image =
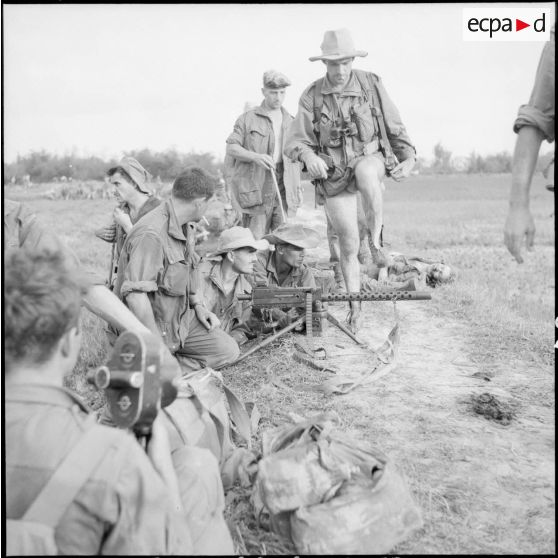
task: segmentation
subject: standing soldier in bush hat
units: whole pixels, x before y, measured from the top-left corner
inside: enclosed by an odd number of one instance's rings
[[[354,58],[367,56],[367,52],[355,48],[350,32],[346,29],[326,31],[321,47],[322,55],[310,57],[310,61],[322,60],[326,66],[326,75],[311,84],[302,94],[297,115],[289,130],[284,153],[293,160],[302,162],[314,180],[317,197],[324,201],[326,213],[340,241],[340,262],[348,293],[360,290],[358,254],[359,242],[356,191],[360,192],[370,236],[370,248],[373,259],[378,266],[385,266],[387,261],[380,244],[383,216],[383,180],[386,174],[399,181],[409,176],[415,163],[415,150],[402,122],[397,109],[387,94],[379,77],[372,73],[352,69]],[[350,325],[354,332],[359,329],[362,320],[359,305],[351,301]]]
[[[226,141],[227,145],[226,155],[235,162],[230,174],[233,194],[243,213],[243,226],[250,228],[257,240],[265,234],[275,228],[285,220],[284,215],[294,214],[301,203],[300,164],[283,158],[283,150],[288,128],[294,118],[282,107],[284,101],[287,87],[291,85],[290,80],[283,74],[274,70],[264,72],[262,92],[264,99],[260,106],[253,107],[243,113],[236,121],[232,132]]]

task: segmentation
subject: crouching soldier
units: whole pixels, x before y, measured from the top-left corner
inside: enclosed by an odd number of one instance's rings
[[[179,394],[177,400],[164,409],[172,448],[195,446],[209,449],[218,460],[225,489],[240,476],[248,483],[245,470],[254,458],[253,453],[234,447],[230,437],[230,425],[226,407],[222,398],[223,381],[218,369],[235,361],[240,352],[237,342],[220,327],[221,323],[218,317],[205,306],[201,292],[200,257],[195,250],[195,223],[203,216],[215,191],[216,179],[201,168],[192,166],[185,169],[174,181],[170,198],[144,216],[131,230],[123,246],[119,262],[115,293],[124,300],[135,315],[155,334],[161,336],[181,366],[182,372],[178,387]]]
[[[264,283],[269,287],[307,287],[316,288],[316,282],[312,269],[304,264],[305,249],[316,247],[320,240],[319,234],[314,230],[300,224],[284,223],[262,238],[275,246],[275,251],[267,250],[259,252],[253,278],[256,283]],[[299,318],[299,311],[295,308],[274,309],[269,312],[254,311],[254,316],[275,327],[283,328]]]
[[[256,241],[250,229],[237,226],[226,230],[221,233],[216,251],[202,264],[201,271],[203,278],[203,299],[208,309],[216,315],[221,322],[221,327],[228,333],[241,345],[256,335],[252,328],[251,317],[251,309],[249,301],[239,301],[237,297],[241,294],[249,294],[253,291],[250,279],[254,271],[254,265],[257,261],[256,252],[268,247],[268,243],[264,240]]]
[[[61,252],[17,250],[6,253],[4,273],[5,364],[5,487],[7,527],[7,553],[11,555],[47,554],[86,555],[188,554],[194,552],[189,527],[176,486],[177,481],[171,461],[166,431],[156,420],[147,456],[131,433],[98,425],[81,399],[63,387],[64,376],[71,373],[77,361],[81,339],[79,315],[84,286],[76,271],[68,267]]]

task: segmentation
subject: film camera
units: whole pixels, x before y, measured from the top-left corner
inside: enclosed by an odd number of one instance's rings
[[[101,366],[88,375],[88,381],[104,392],[112,419],[119,428],[132,428],[137,437],[150,436],[151,426],[160,408],[167,406],[176,399],[177,391],[171,379],[173,375],[170,367],[175,364],[165,360],[163,352],[165,349],[158,338],[150,333],[136,333],[127,331],[121,334],[116,341],[109,359],[106,365]]]

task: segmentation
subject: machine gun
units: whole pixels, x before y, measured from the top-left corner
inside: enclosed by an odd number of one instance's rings
[[[267,338],[243,354],[236,360],[235,364],[292,330],[306,324],[306,333],[311,345],[314,332],[320,337],[324,328],[324,320],[327,320],[343,332],[359,345],[366,344],[357,338],[349,329],[332,315],[328,312],[328,303],[339,301],[389,301],[430,300],[431,296],[429,292],[391,289],[386,288],[365,292],[341,294],[325,293],[320,289],[314,289],[310,287],[295,287],[291,288],[269,287],[261,283],[257,283],[251,294],[239,295],[238,300],[250,300],[254,309],[260,309],[278,307],[282,308],[287,307],[304,309],[306,313],[273,335]]]
[[[151,432],[151,426],[160,408],[169,405],[177,396],[176,387],[162,373],[164,363],[163,348],[159,339],[152,333],[136,333],[127,331],[121,334],[116,341],[109,359],[106,365],[101,366],[88,375],[87,380],[105,393],[112,420],[119,428],[131,428],[145,447]]]

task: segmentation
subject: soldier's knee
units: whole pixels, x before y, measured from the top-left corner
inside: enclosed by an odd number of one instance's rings
[[[218,330],[223,334],[218,336],[218,345],[219,349],[216,361],[212,365],[213,368],[218,369],[235,361],[239,357],[240,353],[239,345],[233,337],[221,330]]]
[[[356,166],[354,170],[357,183],[361,183],[365,182],[368,184],[376,185],[381,188],[382,182],[385,175],[385,168],[383,163],[378,157],[368,156],[360,161]]]
[[[360,240],[358,235],[350,234],[346,234],[344,235],[340,235],[340,244],[342,253],[346,256],[356,256],[358,252],[359,248]]]

